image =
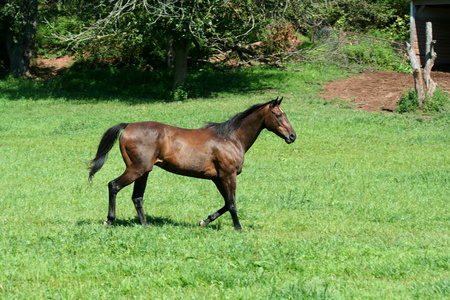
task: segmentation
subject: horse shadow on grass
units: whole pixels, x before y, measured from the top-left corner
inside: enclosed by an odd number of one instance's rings
[[[146,219],[149,226],[161,227],[167,225],[177,227],[188,227],[191,225],[190,224],[183,222],[178,222],[173,220],[173,219],[165,217],[158,217],[147,215],[146,214]],[[141,224],[139,219],[136,215],[136,217],[132,219],[117,219],[113,222],[112,226],[123,226],[125,227],[142,225]]]
[[[159,227],[168,226],[177,227],[194,228],[199,226],[198,223],[194,221],[190,222],[177,222],[170,218],[164,217],[158,217],[146,215],[146,219],[149,227]],[[136,216],[135,218],[129,219],[119,219],[121,218],[116,219],[110,227],[120,227],[118,226],[127,227],[132,227],[141,226],[140,219]],[[97,223],[102,223],[103,221],[99,222],[91,220],[83,220],[78,222],[79,226],[96,224]],[[218,223],[209,225],[208,228],[218,230],[222,227],[219,221]]]

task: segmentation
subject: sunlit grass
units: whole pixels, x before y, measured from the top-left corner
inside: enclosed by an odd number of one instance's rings
[[[256,69],[245,76],[262,78],[252,91],[216,92],[214,98],[191,99],[183,102],[143,101],[91,99],[88,92],[82,100],[72,91],[63,96],[49,96],[43,89],[31,90],[25,98],[9,92],[12,87],[1,81],[0,113],[0,299],[48,298],[109,298],[178,299],[182,298],[285,299],[413,298],[442,299],[449,294],[449,266],[448,203],[450,170],[448,117],[426,119],[392,114],[369,113],[322,104],[318,95],[320,88],[304,81],[327,81],[344,73],[307,66],[304,72]],[[265,130],[247,154],[243,172],[237,179],[237,205],[244,233],[235,233],[229,213],[224,215],[206,228],[198,228],[198,221],[221,207],[223,201],[213,184],[209,181],[177,176],[157,168],[151,173],[145,198],[145,210],[150,226],[145,229],[140,226],[131,199],[131,186],[118,194],[116,227],[103,228],[101,224],[107,213],[107,183],[122,173],[124,167],[117,145],[112,151],[104,167],[89,185],[85,162],[94,156],[100,137],[107,128],[118,123],[151,120],[192,128],[203,126],[208,121],[223,121],[253,104],[267,101],[278,96],[285,96],[282,106],[298,134],[297,142],[290,145]]]

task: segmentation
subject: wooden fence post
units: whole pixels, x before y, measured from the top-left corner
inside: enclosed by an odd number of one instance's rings
[[[437,56],[434,50],[434,46],[437,41],[432,39],[432,22],[426,22],[426,61],[424,69],[424,75],[423,73],[425,83],[427,88],[427,97],[432,98],[437,86],[437,85],[431,78],[431,70],[434,65],[434,62]]]
[[[404,48],[408,54],[408,55],[410,59],[413,72],[414,79],[416,92],[417,92],[419,103],[419,108],[422,108],[425,97],[424,89],[422,81],[421,70],[416,54],[414,50],[408,42],[405,42],[405,44]]]

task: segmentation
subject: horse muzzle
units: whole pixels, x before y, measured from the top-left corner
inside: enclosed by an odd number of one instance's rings
[[[291,132],[287,138],[285,138],[286,143],[289,144],[293,143],[296,139],[296,134],[297,133],[293,132],[292,133]]]

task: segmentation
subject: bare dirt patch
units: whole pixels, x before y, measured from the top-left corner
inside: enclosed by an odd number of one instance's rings
[[[385,111],[389,112],[394,110],[403,93],[414,86],[414,81],[413,76],[409,74],[381,71],[376,71],[368,73],[363,73],[357,76],[338,81],[330,82],[322,86],[326,90],[321,94],[325,100],[341,99],[352,103],[357,108],[369,111]],[[447,92],[450,92],[450,73],[444,72],[432,72],[432,79]]]
[[[37,58],[35,63],[31,67],[31,71],[32,75],[39,78],[48,79],[59,75],[71,66],[75,62],[73,57],[67,56],[63,56],[61,57],[48,59],[46,58]]]

